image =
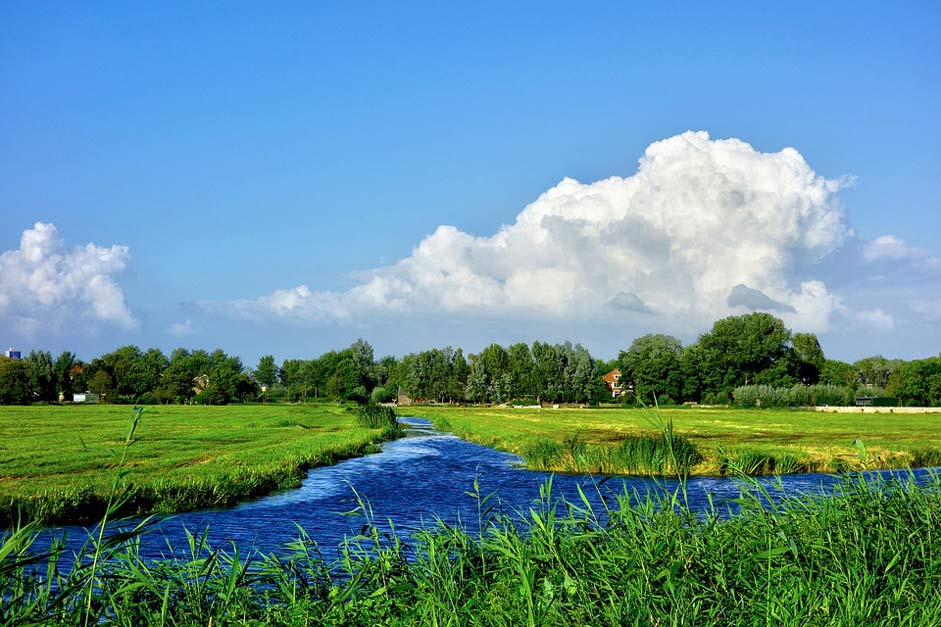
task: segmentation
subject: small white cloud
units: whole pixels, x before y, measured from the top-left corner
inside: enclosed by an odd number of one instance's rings
[[[889,314],[878,308],[860,311],[855,314],[857,321],[863,325],[873,329],[882,331],[891,330],[894,326],[894,318]]]
[[[183,321],[174,323],[169,326],[166,331],[168,334],[174,337],[180,338],[192,335],[197,332],[193,325],[191,320],[188,318]]]
[[[917,247],[909,246],[906,242],[891,235],[883,235],[866,244],[863,251],[864,257],[868,262],[901,261],[907,261],[926,269],[932,270],[941,269],[941,259],[932,255],[927,251]]]
[[[867,244],[864,249],[864,256],[868,262],[883,258],[898,259],[904,258],[910,256],[910,249],[903,241],[898,239],[891,235],[883,235],[873,240]]]
[[[53,224],[37,222],[34,227],[23,232],[19,248],[0,253],[0,317],[9,319],[23,334],[32,335],[47,327],[58,327],[75,318],[98,322],[113,323],[125,329],[135,328],[138,324],[128,307],[123,293],[115,278],[126,266],[130,257],[128,246],[101,247],[91,243],[70,249],[66,247]]]

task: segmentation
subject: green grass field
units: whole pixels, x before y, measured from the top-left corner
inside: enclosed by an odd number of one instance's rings
[[[298,486],[306,469],[373,451],[384,436],[381,430],[359,427],[353,410],[333,405],[303,406],[279,405],[249,406],[157,406],[145,408],[127,457],[125,486],[128,499],[122,513],[169,512],[230,505],[238,501],[280,489]],[[95,520],[104,511],[133,409],[128,406],[69,406],[0,407],[0,524],[20,516],[51,522]]]
[[[438,428],[446,429],[465,439],[524,456],[529,467],[567,472],[586,471],[602,473],[655,474],[634,463],[625,449],[624,440],[644,436],[656,438],[665,422],[672,421],[674,432],[694,444],[703,458],[691,468],[691,474],[718,475],[738,469],[752,475],[780,472],[838,471],[848,469],[879,469],[941,465],[941,414],[843,414],[790,410],[742,410],[718,408],[664,408],[658,411],[641,409],[557,409],[470,408],[438,406],[402,408],[399,413],[432,419]]]

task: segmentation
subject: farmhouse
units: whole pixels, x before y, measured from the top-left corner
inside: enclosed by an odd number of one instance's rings
[[[616,398],[627,391],[627,386],[621,382],[621,373],[619,369],[615,369],[602,376],[605,384],[611,393],[612,398]]]

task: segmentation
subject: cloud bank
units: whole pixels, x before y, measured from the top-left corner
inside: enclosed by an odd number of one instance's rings
[[[115,278],[128,265],[129,249],[125,246],[101,247],[91,243],[68,249],[53,224],[37,222],[34,227],[23,232],[19,248],[0,253],[0,319],[8,320],[21,333],[28,336],[48,327],[60,327],[70,322],[101,323],[114,324],[123,329],[131,329],[137,327],[137,321],[128,308],[122,291]]]
[[[511,224],[489,236],[477,237],[445,224],[421,241],[410,256],[394,264],[364,273],[359,283],[345,291],[316,291],[305,285],[278,290],[267,296],[228,303],[227,308],[243,316],[321,322],[416,311],[505,318],[565,320],[623,316],[654,316],[697,326],[722,316],[753,309],[772,310],[800,329],[826,330],[832,315],[844,307],[825,285],[807,272],[852,236],[836,194],[846,182],[819,177],[793,147],[766,154],[737,139],[712,140],[706,132],[688,132],[649,145],[633,176],[615,177],[586,184],[567,177],[523,209]]]

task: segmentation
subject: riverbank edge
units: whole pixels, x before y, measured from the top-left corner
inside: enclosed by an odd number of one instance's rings
[[[309,469],[334,465],[342,461],[380,452],[382,443],[397,439],[405,435],[402,430],[382,429],[376,436],[365,441],[324,451],[300,460],[285,459],[272,461],[270,466],[236,467],[231,473],[207,479],[152,481],[136,484],[131,480],[122,485],[118,500],[120,504],[113,514],[119,517],[131,517],[155,514],[170,514],[209,509],[225,508],[282,491],[299,488]],[[0,530],[8,529],[25,522],[33,522],[46,526],[53,526],[93,523],[101,519],[108,507],[109,495],[86,488],[76,488],[25,496],[8,496],[0,500]]]
[[[857,471],[879,471],[902,470],[925,467],[931,468],[941,466],[941,450],[933,449],[921,455],[908,450],[885,456],[867,454],[864,444],[860,442],[856,457],[831,455],[827,458],[803,459],[787,456],[778,459],[774,453],[753,446],[745,453],[730,451],[728,458],[722,459],[712,456],[716,451],[712,449],[701,450],[703,460],[688,470],[685,476],[708,477],[722,477],[739,475],[758,476],[768,476],[788,474],[843,473]],[[528,458],[526,451],[508,441],[498,437],[485,438],[469,430],[457,428],[450,422],[441,407],[423,407],[409,406],[407,415],[430,420],[436,429],[449,432],[466,441],[517,455],[523,459],[525,468],[567,474],[599,474],[628,477],[677,476],[669,473],[663,475],[651,472],[630,472],[623,468],[594,468],[581,462],[575,455],[566,453],[560,463],[546,463],[543,459],[535,460]],[[691,437],[689,441],[696,445],[696,437]],[[567,446],[566,442],[554,442],[562,446]]]

